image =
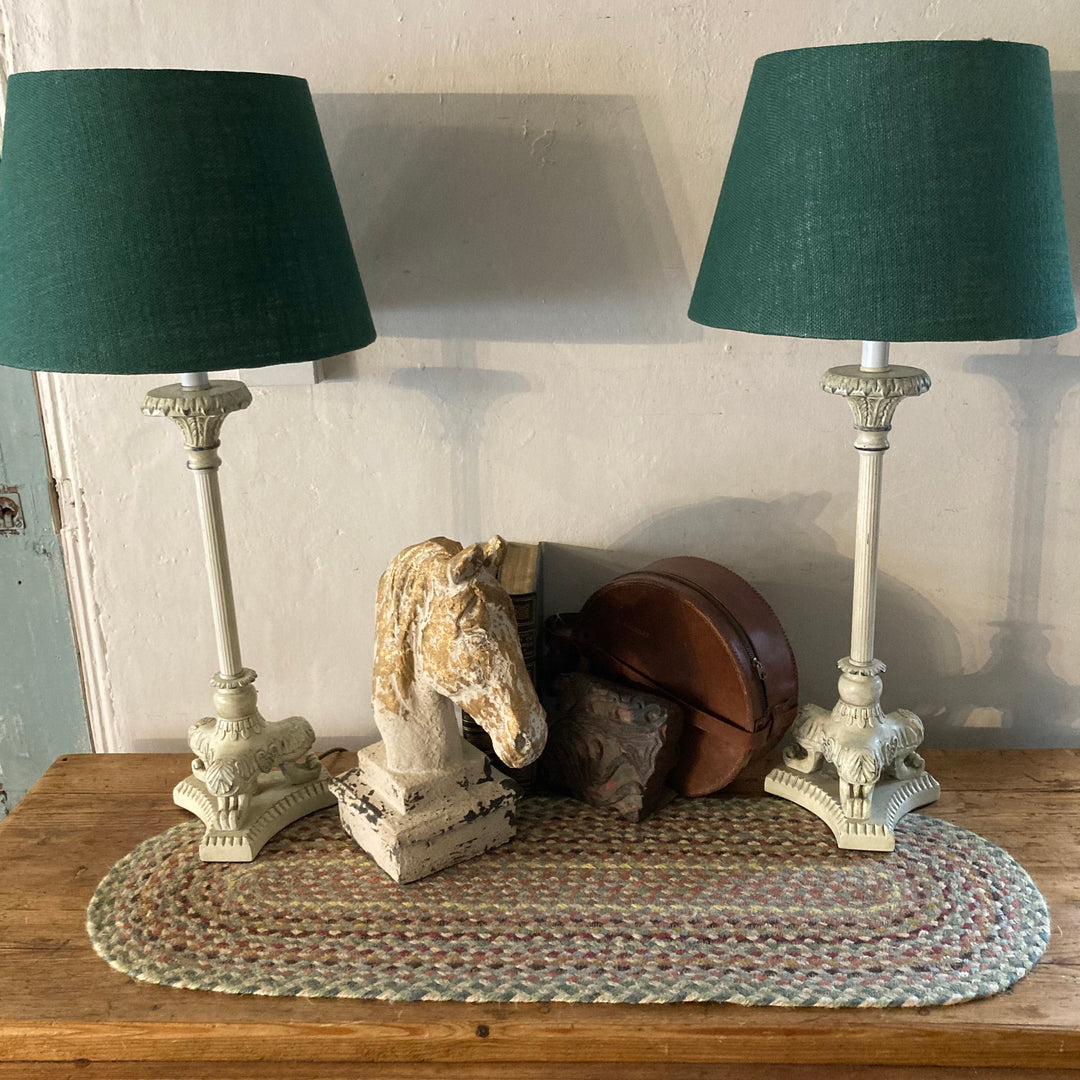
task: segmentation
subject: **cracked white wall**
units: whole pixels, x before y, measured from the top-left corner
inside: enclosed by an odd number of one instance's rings
[[[0,0],[15,68],[116,65],[233,68],[300,74],[310,80],[381,339],[365,352],[327,363],[328,380],[316,386],[256,389],[254,407],[225,424],[221,472],[245,662],[260,672],[261,705],[268,718],[302,711],[327,743],[368,739],[375,584],[393,554],[432,535],[549,540],[547,610],[572,607],[607,576],[661,555],[696,554],[721,561],[753,581],[775,606],[793,638],[807,699],[832,704],[836,659],[846,651],[856,467],[847,408],[816,389],[821,369],[856,360],[858,347],[702,330],[684,316],[754,58],[780,48],[881,39],[991,36],[1042,43],[1050,48],[1073,245],[1080,254],[1080,29],[1074,1],[943,0],[938,3],[764,0],[657,4],[647,0],[430,0],[185,0]],[[922,709],[930,745],[1080,744],[1080,394],[1080,336],[1053,342],[894,346],[894,360],[926,367],[935,389],[899,409],[885,471],[878,653],[888,665],[885,706]],[[177,431],[138,412],[152,378],[55,379],[62,479],[71,481],[87,596],[101,745],[111,749],[182,748],[187,724],[207,712],[214,653],[193,495]]]

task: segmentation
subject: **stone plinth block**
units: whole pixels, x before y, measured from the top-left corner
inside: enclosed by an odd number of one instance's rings
[[[462,765],[455,770],[428,774],[396,773],[386,767],[384,743],[377,743],[359,752],[358,767],[331,781],[331,790],[337,799],[343,827],[386,873],[399,883],[410,882],[473,857],[509,841],[515,835],[515,786],[494,768],[482,752],[462,740]]]

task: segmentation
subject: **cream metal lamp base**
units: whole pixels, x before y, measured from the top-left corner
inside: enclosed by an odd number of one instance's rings
[[[860,462],[850,656],[840,659],[839,700],[831,711],[815,705],[803,706],[792,728],[792,741],[784,750],[784,765],[769,772],[764,790],[804,806],[829,824],[841,848],[890,852],[895,846],[894,824],[906,812],[934,801],[941,795],[938,783],[925,772],[923,759],[916,752],[923,739],[923,722],[912,712],[900,709],[885,715],[880,704],[884,664],[873,657],[882,461],[893,414],[902,398],[921,395],[931,387],[929,377],[922,369],[888,365],[888,342],[864,342],[862,365],[830,369],[821,380],[824,391],[846,397],[853,411]]]
[[[174,802],[198,816],[207,827],[199,855],[205,861],[251,861],[273,834],[304,815],[336,803],[328,788],[329,775],[312,752],[314,734],[306,719],[296,716],[275,722],[263,719],[256,706],[255,673],[241,664],[231,580],[218,481],[220,428],[228,415],[251,404],[250,390],[240,381],[208,381],[204,373],[192,373],[177,383],[150,391],[144,402],[143,413],[172,418],[184,434],[189,469],[195,476],[211,590],[211,598],[220,668],[212,680],[216,715],[199,720],[189,731],[189,743],[195,755],[192,774],[174,788]]]

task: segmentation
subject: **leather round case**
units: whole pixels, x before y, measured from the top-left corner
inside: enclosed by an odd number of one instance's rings
[[[734,572],[709,560],[689,556],[663,559],[618,578],[597,590],[586,602],[575,625],[574,637],[592,672],[624,680],[652,690],[680,704],[686,713],[678,761],[667,780],[680,795],[705,795],[725,787],[753,759],[771,749],[787,730],[797,713],[798,691],[796,662],[788,640],[774,612],[756,590]]]

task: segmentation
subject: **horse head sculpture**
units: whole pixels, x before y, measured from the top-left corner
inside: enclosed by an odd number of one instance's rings
[[[526,766],[540,755],[546,739],[545,715],[523,661],[512,602],[495,576],[507,549],[498,535],[485,544],[463,545],[440,536],[405,549],[394,559],[378,583],[373,690],[374,717],[385,747],[387,768],[398,773],[426,773],[452,770],[461,762],[462,746],[454,704],[468,712],[490,735],[496,754],[510,767]]]

